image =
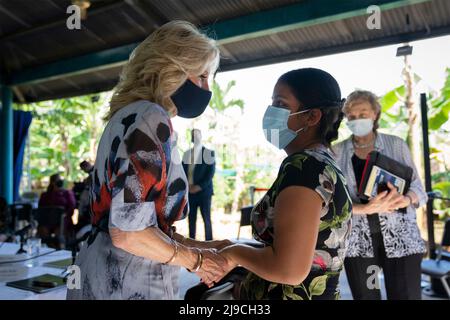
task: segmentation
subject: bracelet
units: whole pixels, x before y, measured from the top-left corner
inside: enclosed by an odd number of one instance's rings
[[[172,238],[172,242],[174,245],[174,253],[170,259],[166,262],[163,264],[166,265],[174,261],[178,253],[178,246],[176,242]]]
[[[203,255],[199,249],[196,249],[198,253],[197,263],[196,264],[193,269],[193,270],[186,269],[188,270],[188,271],[192,273],[195,272],[199,271],[202,265],[203,261]]]

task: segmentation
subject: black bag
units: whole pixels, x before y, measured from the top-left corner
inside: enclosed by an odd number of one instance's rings
[[[376,151],[372,151],[367,157],[365,166],[364,168],[360,185],[358,189],[358,196],[362,199],[367,200],[379,193],[389,189],[387,186],[387,182],[391,182],[395,186],[396,186],[399,192],[404,195],[409,189],[413,172],[412,168]]]

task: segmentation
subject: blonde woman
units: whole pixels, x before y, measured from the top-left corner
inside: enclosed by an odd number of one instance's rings
[[[201,242],[185,238],[174,232],[172,225],[175,221],[184,218],[188,212],[188,184],[176,148],[176,143],[170,117],[177,115],[189,118],[197,117],[204,111],[211,97],[208,80],[218,67],[219,51],[214,41],[198,31],[195,26],[183,21],[172,21],[156,30],[136,48],[124,70],[110,103],[110,110],[106,117],[108,122],[100,141],[95,165],[92,173],[91,204],[93,232],[77,258],[76,263],[81,268],[81,289],[68,290],[68,299],[178,299],[178,272],[181,266],[197,273],[208,286],[213,285],[213,280],[221,277],[225,260],[215,251],[227,245],[230,241],[215,241]]]
[[[368,286],[373,273],[370,268],[377,266],[383,270],[388,300],[421,299],[421,261],[426,249],[418,228],[416,220],[416,208],[426,203],[427,197],[421,182],[407,145],[401,138],[391,135],[379,133],[377,129],[381,111],[381,107],[375,94],[364,90],[359,90],[351,93],[348,97],[343,110],[348,122],[348,126],[354,135],[335,146],[337,161],[345,176],[353,203],[353,227],[350,237],[349,246],[345,261],[345,269],[354,300],[381,300],[381,294],[379,289]],[[414,173],[409,189],[405,195],[399,194],[393,185],[387,184],[390,190],[382,192],[368,201],[361,199],[357,196],[357,189],[362,177],[366,158],[369,153],[376,150],[414,169]]]

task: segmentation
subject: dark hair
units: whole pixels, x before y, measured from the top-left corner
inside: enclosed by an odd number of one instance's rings
[[[79,165],[81,167],[88,165],[92,165],[86,160],[82,161]]]
[[[48,188],[47,187],[47,192],[52,192],[54,189],[56,182],[57,182],[62,179],[61,178],[59,174],[57,173],[50,176],[50,180]]]
[[[303,110],[319,108],[322,114],[318,130],[318,134],[321,142],[330,147],[332,141],[338,139],[338,129],[342,120],[345,115],[341,111],[345,100],[341,98],[341,90],[335,78],[328,73],[322,70],[314,68],[303,68],[301,69],[293,70],[286,73],[281,76],[278,81],[283,83],[289,86],[297,100],[303,105]]]

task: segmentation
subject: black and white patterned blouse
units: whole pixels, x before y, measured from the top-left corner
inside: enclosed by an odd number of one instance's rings
[[[409,206],[405,213],[400,212],[388,213],[379,213],[379,217],[387,258],[397,258],[420,253],[424,253],[426,249],[424,241],[421,236],[416,220],[416,211],[414,206]],[[427,201],[427,196],[419,177],[408,147],[406,143],[401,138],[391,135],[378,133],[375,142],[375,150],[409,166],[413,168],[413,176],[409,190],[415,193],[418,197],[420,206],[424,205]],[[353,220],[349,246],[347,252],[347,257],[374,257],[373,248],[368,221],[366,215],[353,215]],[[350,195],[354,203],[362,203],[357,195],[357,185],[351,159],[354,154],[354,149],[351,137],[333,146],[336,155],[338,164],[346,178]]]
[[[139,100],[120,109],[109,121],[102,135],[99,145],[94,169],[92,173],[91,206],[93,225],[100,227],[104,221],[104,230],[113,227],[125,231],[137,231],[152,227],[158,228],[169,234],[170,226],[177,220],[183,219],[188,213],[187,179],[181,164],[169,115],[160,105],[143,100]],[[179,299],[179,266],[165,265],[159,262],[134,255],[114,246],[108,232],[98,232],[95,237],[83,245],[75,263],[81,270],[81,288],[68,290],[67,299],[117,299],[121,300],[152,299]]]

